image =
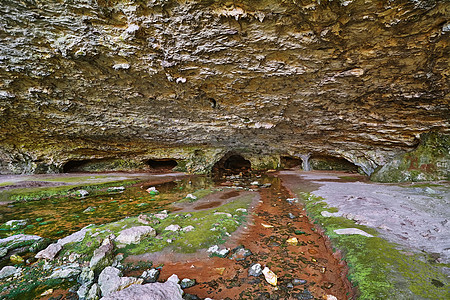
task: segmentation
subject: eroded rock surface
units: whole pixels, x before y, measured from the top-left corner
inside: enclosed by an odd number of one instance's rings
[[[448,111],[449,42],[448,1],[427,0],[275,1],[120,1],[67,1],[3,0],[0,11],[0,173],[9,173],[66,171],[84,169],[130,169],[143,167],[148,159],[176,159],[180,169],[198,172],[208,171],[229,149],[242,153],[258,168],[273,168],[280,164],[280,156],[301,157],[311,154],[323,154],[344,158],[360,167],[369,174],[398,154],[417,146],[419,135],[430,131],[449,132]]]

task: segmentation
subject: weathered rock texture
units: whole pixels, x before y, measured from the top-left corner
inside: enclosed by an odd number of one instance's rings
[[[369,173],[395,156],[418,145],[420,134],[432,131],[449,132],[449,68],[450,2],[434,0],[323,0],[221,1],[199,0],[78,0],[3,0],[0,11],[0,173],[59,172],[68,161],[101,162],[116,169],[142,167],[148,159],[176,158],[180,168],[200,172],[207,171],[226,153],[233,151],[245,157],[257,168],[277,167],[281,156],[324,155],[345,158]]]

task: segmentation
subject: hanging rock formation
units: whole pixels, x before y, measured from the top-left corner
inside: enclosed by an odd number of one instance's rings
[[[39,173],[64,171],[64,165],[98,164],[105,169],[125,169],[142,168],[148,160],[177,160],[179,169],[195,172],[207,172],[227,153],[234,151],[250,161],[253,168],[273,168],[280,166],[280,157],[327,156],[346,159],[368,174],[405,152],[413,150],[419,143],[420,135],[433,131],[443,135],[449,132],[449,68],[450,2],[434,0],[270,0],[255,1],[165,0],[22,0],[3,0],[0,10],[0,173]]]

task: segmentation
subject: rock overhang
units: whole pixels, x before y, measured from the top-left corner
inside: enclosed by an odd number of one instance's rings
[[[246,153],[266,165],[277,166],[282,155],[294,157],[311,154],[323,154],[343,158],[359,166],[368,174],[398,155],[417,146],[421,134],[432,131],[448,133],[448,73],[449,34],[446,25],[450,4],[445,1],[284,1],[94,1],[87,2],[54,1],[5,1],[2,15],[0,76],[3,80],[0,89],[0,160],[2,173],[59,171],[70,160],[109,159],[144,160],[165,158],[187,160],[188,170],[206,172],[228,151]]]

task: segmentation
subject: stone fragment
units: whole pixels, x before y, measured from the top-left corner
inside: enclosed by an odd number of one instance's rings
[[[78,297],[79,300],[85,300],[87,297],[87,295],[91,287],[91,285],[89,284],[82,284],[78,289],[76,293],[77,293]]]
[[[144,271],[142,275],[141,276],[142,279],[143,277],[144,283],[153,283],[157,281],[159,277],[160,273],[161,272],[157,269],[153,268],[152,269]]]
[[[156,236],[156,230],[149,226],[134,226],[136,227],[129,228],[121,231],[119,235],[116,239],[117,242],[124,244],[136,244],[140,243],[141,239],[148,236]]]
[[[140,284],[144,281],[142,278],[126,277],[120,277],[121,273],[119,269],[112,267],[106,267],[100,274],[98,280],[98,284],[101,290],[103,296],[107,296],[112,293],[121,290],[130,286],[134,284]],[[128,298],[123,298],[126,299]]]
[[[82,285],[91,285],[94,281],[94,273],[90,268],[86,267],[82,268],[81,272],[76,281]]]
[[[9,250],[5,247],[1,247],[3,248],[0,248],[0,259],[7,255],[8,251]]]
[[[157,214],[154,214],[154,217],[159,219],[162,220],[166,219],[168,217],[168,213],[165,211],[161,212]]]
[[[356,234],[361,235],[368,237],[373,237],[373,235],[369,234],[364,231],[357,228],[346,228],[342,229],[338,229],[334,230],[335,233],[341,235],[352,235]]]
[[[21,270],[22,269],[11,266],[4,266],[0,271],[0,279],[6,278],[15,274]]]
[[[225,268],[223,267],[219,267],[221,268],[215,268],[216,273],[219,275],[223,275],[223,274],[225,270]]]
[[[190,288],[191,287],[195,285],[196,283],[195,279],[193,279],[183,278],[185,279],[181,280],[180,285],[182,289]]]
[[[247,257],[252,255],[252,252],[249,250],[244,248],[244,246],[240,245],[232,250],[232,255],[230,259],[233,259],[237,261],[241,261],[246,259]]]
[[[214,215],[223,215],[228,217],[230,218],[233,216],[229,213],[221,212],[215,212]]]
[[[26,226],[27,222],[27,220],[10,220],[6,222],[5,221],[4,225],[0,226],[2,230],[11,230],[11,231],[20,229]]]
[[[306,284],[308,282],[305,280],[296,278],[291,281],[294,286]]]
[[[208,248],[207,252],[211,253],[210,254],[210,256],[216,256],[222,258],[224,258],[229,254],[230,250],[225,248],[220,250],[218,245],[215,245]]]
[[[86,296],[86,300],[95,300],[99,299],[100,295],[101,295],[101,291],[99,285],[96,283],[94,283],[89,290]]]
[[[62,267],[58,269],[55,270],[49,277],[49,279],[64,279],[73,277],[78,276],[81,272],[80,268],[78,267],[68,266],[70,267]]]
[[[185,198],[193,200],[197,200],[197,197],[195,195],[189,194],[185,197]]]
[[[325,300],[338,300],[337,297],[336,297],[332,295],[329,294],[325,296]]]
[[[120,191],[118,192],[123,191],[125,190],[125,187],[121,186],[117,187],[111,187],[106,190],[109,192],[115,192]]]
[[[42,258],[50,260],[53,260],[62,248],[61,244],[55,243],[54,244],[50,244],[47,248],[39,252],[35,255],[35,258]]]
[[[151,223],[151,218],[144,214],[140,214],[138,217],[138,222],[142,223],[143,224],[147,225]]]
[[[89,192],[85,190],[81,189],[79,190],[78,191],[77,189],[76,194],[83,198],[84,197],[88,196],[89,194]]]
[[[179,279],[177,275],[176,274],[172,274],[167,280],[167,282],[172,282],[177,284],[179,283]]]
[[[155,187],[151,187],[145,190],[151,195],[155,195],[159,194],[159,192]]]
[[[173,231],[175,232],[180,230],[181,228],[182,227],[176,224],[172,224],[168,226],[164,229],[167,231]]]
[[[69,243],[72,243],[81,242],[84,238],[88,229],[87,230],[88,225],[80,230],[72,234],[61,239],[59,239],[57,243],[63,246]]]
[[[51,295],[54,291],[53,289],[49,289],[40,294],[40,296],[46,296]]]
[[[295,246],[298,244],[298,239],[296,237],[292,237],[287,240],[286,241],[287,244]]]
[[[89,268],[95,272],[93,273],[97,273],[107,266],[112,264],[114,260],[113,253],[114,246],[112,241],[110,238],[106,238],[102,243],[102,244],[99,248],[95,250],[91,259],[89,263]]]
[[[275,273],[271,271],[268,267],[265,267],[262,271],[267,282],[272,285],[275,286],[277,285],[277,277]]]
[[[290,219],[294,219],[297,217],[295,215],[290,212],[289,211],[288,216]]]
[[[164,283],[150,283],[143,285],[133,285],[120,291],[112,293],[108,296],[101,298],[101,300],[163,300],[182,300],[182,290],[179,285],[175,283],[168,280]]]
[[[324,217],[337,217],[341,216],[341,214],[337,212],[335,213],[331,213],[327,211],[321,211],[321,215]]]
[[[15,264],[20,264],[24,262],[24,258],[20,257],[22,256],[16,255],[11,255],[10,257],[10,261]]]
[[[87,208],[82,212],[85,213],[94,212],[96,208],[97,207],[91,207],[91,206]]]
[[[248,272],[249,276],[259,277],[262,273],[262,269],[261,264],[257,263],[255,264],[254,264],[250,267]]]
[[[182,227],[182,231],[187,232],[189,232],[195,229],[192,225],[189,225],[187,226],[183,228]]]

